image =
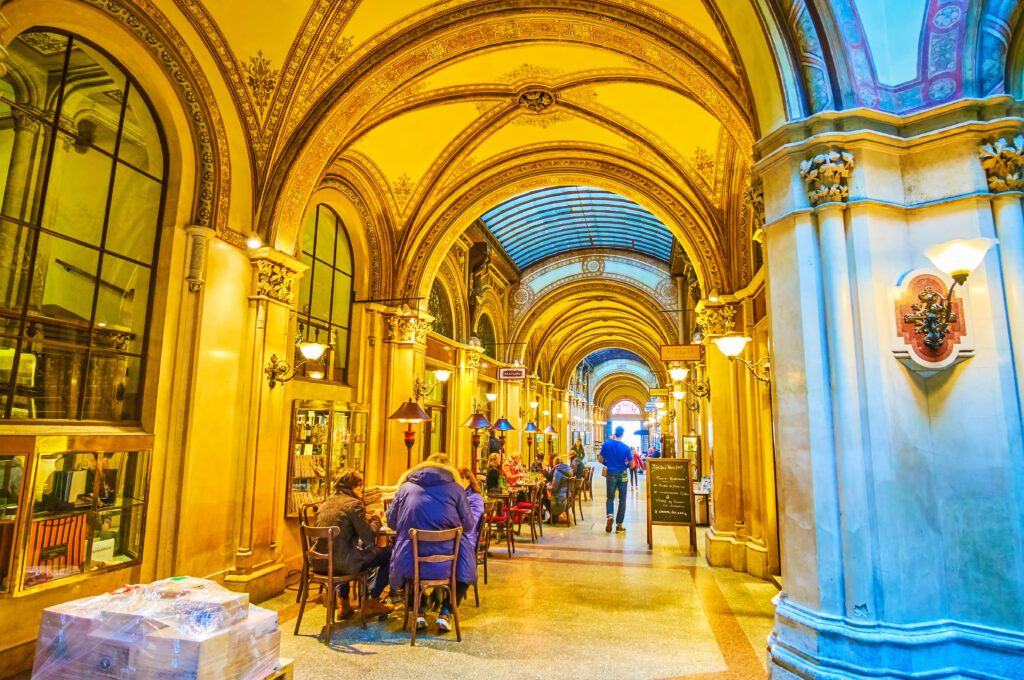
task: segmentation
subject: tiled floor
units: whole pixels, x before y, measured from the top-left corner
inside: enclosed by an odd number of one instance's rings
[[[324,608],[307,606],[299,636],[292,636],[297,608],[291,593],[263,605],[279,609],[283,634],[282,656],[295,658],[295,677],[301,680],[348,678],[383,679],[460,678],[503,679],[615,678],[620,679],[686,678],[690,680],[757,680],[765,678],[765,640],[771,629],[773,611],[770,601],[777,591],[772,585],[730,570],[708,567],[702,556],[690,555],[686,528],[654,527],[654,551],[647,549],[643,487],[630,494],[626,536],[604,533],[603,488],[597,490],[595,502],[585,505],[586,520],[573,527],[545,527],[545,536],[535,544],[521,538],[511,561],[503,548],[493,548],[489,583],[481,588],[481,608],[474,607],[471,593],[460,609],[463,641],[457,643],[454,633],[438,635],[430,615],[426,634],[417,637],[417,647],[409,647],[409,632],[401,630],[400,612],[383,623],[370,622],[365,632],[354,619],[335,630],[329,648],[317,639],[324,622]]]

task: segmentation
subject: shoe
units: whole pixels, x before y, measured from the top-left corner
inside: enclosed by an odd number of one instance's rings
[[[425,630],[427,627],[427,623],[425,617],[422,615],[417,615],[416,622],[416,629],[419,631]]]
[[[379,598],[367,598],[363,606],[362,612],[364,617],[379,616],[387,617],[394,609],[393,605],[384,604]]]
[[[451,627],[448,614],[440,614],[437,619],[437,625],[440,632],[449,632],[451,629]]]
[[[616,526],[616,533],[618,534],[622,534],[626,533],[626,528],[622,525],[620,524]]]
[[[607,533],[611,533],[613,525],[613,518],[612,516],[608,516],[606,523],[606,529],[605,529]]]
[[[339,599],[338,598],[335,611],[336,613],[336,621],[349,617],[354,613],[354,610],[347,599],[343,600]]]

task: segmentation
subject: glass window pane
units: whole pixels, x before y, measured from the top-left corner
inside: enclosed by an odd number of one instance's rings
[[[52,123],[56,117],[54,107],[57,101],[56,90],[60,87],[65,61],[65,54],[69,40],[63,35],[41,31],[30,31],[17,36],[9,47],[8,66],[6,79],[14,93],[14,100],[18,105],[45,108],[49,111],[43,116]],[[13,77],[15,73],[24,75],[20,80]]]
[[[20,501],[22,484],[25,477],[26,456],[14,455],[0,455],[0,592],[7,592],[11,585],[9,578],[14,545],[15,522]]]
[[[89,359],[89,371],[83,406],[82,420],[136,420],[140,383],[141,358],[137,357],[108,352],[94,352]]]
[[[107,203],[112,165],[111,158],[91,148],[77,150],[65,133],[59,133],[48,184],[42,221],[44,227],[79,240],[98,246],[100,242]]]
[[[333,214],[329,209],[321,205],[318,209],[320,213],[320,220],[317,231],[316,253],[316,257],[328,265],[333,267],[334,263],[335,231]]]
[[[13,338],[0,337],[0,419],[5,418],[7,402],[11,387],[12,371],[18,348],[19,341]],[[32,368],[24,364],[19,364],[18,373],[19,382],[27,384],[33,379]]]
[[[131,561],[140,558],[141,532],[143,519],[144,505],[137,504],[115,509],[104,509],[99,513],[90,555],[90,567],[94,570]]]
[[[335,328],[333,330],[333,338],[334,346],[332,347],[334,374],[334,380],[341,382],[345,381],[347,365],[349,335],[347,330]]]
[[[316,224],[317,214],[319,210],[317,208],[311,212],[304,225],[302,239],[303,239],[302,252],[311,255],[314,253],[314,243],[316,235]]]
[[[302,275],[300,279],[300,287],[297,301],[300,314],[309,314],[309,306],[312,276],[313,261],[307,254],[303,253],[300,260],[309,267]]]
[[[335,268],[349,274],[353,274],[353,267],[351,250],[347,236],[344,230],[344,225],[339,221],[337,236],[337,250]]]
[[[108,254],[103,257],[102,270],[97,294],[95,340],[102,346],[112,347],[120,351],[132,353],[141,353],[145,337],[147,309],[149,297],[151,271],[148,267]]]
[[[0,211],[4,215],[32,223],[38,221],[40,188],[45,172],[45,164],[53,128],[28,112],[3,104],[3,109],[0,113],[0,184],[3,188],[0,200]]]
[[[136,87],[130,87],[120,144],[118,151],[118,158],[159,179],[163,178],[163,151],[159,131],[151,111]]]
[[[352,281],[350,277],[340,272],[334,272],[334,285],[331,323],[338,326],[349,327],[349,312],[351,305],[351,287]]]
[[[81,349],[56,346],[35,342],[25,342],[19,359],[18,380],[15,386],[14,402],[11,417],[15,419],[31,418],[48,419],[73,419],[78,417],[78,403],[84,376],[85,362],[85,351]],[[28,374],[30,380],[22,380],[23,371]]]
[[[60,114],[59,123],[62,130],[72,134],[74,148],[82,150],[89,146],[97,147],[109,153],[114,152],[125,95],[126,77],[120,68],[94,48],[78,40],[73,40]]]
[[[90,453],[78,454],[66,454],[41,456],[37,464],[35,489],[33,494],[34,508],[29,535],[29,547],[23,585],[28,587],[65,578],[82,572],[85,563],[88,538],[90,532],[89,517],[93,503],[92,497],[97,479],[95,455]]]
[[[106,239],[104,246],[107,250],[147,263],[152,263],[161,199],[162,184],[122,164],[117,164]]]
[[[313,318],[327,321],[329,317],[331,302],[332,270],[321,263],[316,262],[312,270],[312,299],[310,313]]]
[[[145,498],[148,458],[148,451],[134,451],[130,452],[114,452],[99,454],[97,458],[97,465],[105,471],[106,492],[101,492],[100,499],[104,504],[122,507],[144,502]]]
[[[61,320],[80,325],[88,323],[91,317],[99,252],[93,249],[46,233],[40,233],[29,296],[29,315],[35,319],[42,317]]]
[[[20,316],[26,302],[29,279],[29,267],[34,237],[36,230],[0,219],[0,314]]]

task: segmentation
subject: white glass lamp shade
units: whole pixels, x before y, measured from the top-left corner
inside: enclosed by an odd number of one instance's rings
[[[685,380],[688,374],[688,369],[684,368],[673,368],[668,371],[673,381],[681,381]]]
[[[246,244],[249,249],[259,249],[262,245],[262,241],[257,235],[253,234],[248,237]]]
[[[531,401],[530,403],[529,401],[530,408],[535,409],[538,407],[539,402],[535,401]]]
[[[439,369],[434,371],[435,377],[439,382],[446,382],[449,378],[451,374],[450,371],[444,370]]]
[[[498,395],[495,393],[486,393],[486,398],[488,402],[493,402],[497,399]]]
[[[564,414],[560,413],[558,413],[556,417],[560,419],[563,418]]]
[[[684,398],[686,393],[685,391],[678,390],[674,390],[672,394],[675,399],[680,400]]]
[[[724,336],[715,338],[713,341],[721,352],[727,357],[731,358],[739,355],[750,340],[750,337],[740,336]]]
[[[299,344],[299,351],[306,360],[313,361],[317,360],[322,357],[327,348],[327,346],[321,343],[309,342],[304,342]]]
[[[544,410],[543,413],[544,416],[548,416],[550,413],[550,411],[548,410]]]
[[[999,242],[995,239],[981,237],[967,240],[952,240],[932,247],[926,250],[925,254],[935,267],[961,283],[981,262],[988,250]]]

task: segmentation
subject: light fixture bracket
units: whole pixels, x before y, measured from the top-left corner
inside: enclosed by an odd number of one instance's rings
[[[770,360],[767,356],[752,362],[745,360],[737,356],[729,358],[730,360],[737,361],[746,366],[756,380],[767,383],[771,382]]]

